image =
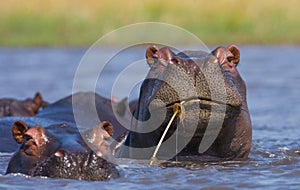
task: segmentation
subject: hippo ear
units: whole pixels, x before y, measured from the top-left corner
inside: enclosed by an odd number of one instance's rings
[[[154,45],[153,45],[149,47],[148,47],[146,51],[146,54],[145,54],[147,62],[150,67],[154,64],[155,60],[156,59],[158,58],[156,54],[157,53],[159,49]]]
[[[35,95],[34,100],[33,98],[34,101],[38,106],[39,109],[40,107],[43,108],[47,107],[49,104],[49,103],[43,100],[42,96],[38,91]]]
[[[29,128],[27,124],[23,121],[20,120],[15,122],[14,123],[12,126],[12,134],[15,140],[18,144],[22,143],[24,138],[24,135]]]
[[[231,45],[227,47],[227,50],[230,51],[233,56],[234,57],[228,57],[227,59],[232,62],[235,66],[237,66],[240,60],[240,52],[238,47],[234,45]]]
[[[164,48],[159,49],[154,45],[152,46],[150,46],[146,51],[146,58],[147,62],[150,67],[154,64],[156,60],[159,60],[162,64],[166,65],[169,63],[173,64],[178,62],[178,61],[175,54],[171,49],[167,47],[162,47]]]
[[[212,51],[212,54],[217,57],[217,58],[221,64],[230,63],[231,63],[235,66],[237,66],[239,62],[240,58],[240,52],[236,45],[231,45],[226,48],[224,47],[219,47]]]
[[[43,102],[41,94],[38,92],[35,94],[34,101],[38,106],[39,108],[41,106]]]
[[[158,59],[164,64],[169,63],[174,64],[178,63],[178,59],[175,54],[171,49],[167,47],[162,47],[164,48],[161,48],[157,54],[158,54]]]
[[[26,108],[31,116],[33,116],[38,113],[38,112],[40,108],[41,107],[42,107],[43,102],[41,94],[38,91],[35,95],[35,96],[31,101],[30,99],[28,103],[27,101],[28,106]]]
[[[102,123],[101,121],[101,125],[106,132],[111,136],[112,136],[114,131],[113,132],[113,127],[111,123],[107,121],[103,121]]]

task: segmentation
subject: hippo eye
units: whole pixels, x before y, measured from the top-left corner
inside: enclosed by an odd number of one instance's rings
[[[31,140],[29,139],[34,139],[29,135],[25,134],[24,136],[24,140],[27,141]]]
[[[227,58],[228,62],[232,62],[234,60],[234,56],[228,56]]]

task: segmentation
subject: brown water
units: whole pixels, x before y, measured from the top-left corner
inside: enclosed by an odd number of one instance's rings
[[[206,164],[196,163],[186,163],[182,166],[164,168],[148,165],[148,161],[139,161],[122,159],[117,162],[123,177],[106,182],[91,182],[63,179],[53,179],[37,177],[30,177],[23,175],[4,175],[11,153],[0,152],[0,189],[51,189],[55,188],[100,189],[206,189],[300,189],[300,116],[300,52],[300,46],[243,46],[241,50],[241,62],[238,69],[246,82],[248,89],[248,101],[253,127],[253,144],[249,161]],[[0,97],[13,97],[17,98],[32,97],[36,91],[40,91],[45,99],[51,102],[55,101],[72,93],[72,82],[77,67],[86,50],[82,49],[52,49],[48,48],[36,49],[2,49],[0,51]],[[108,96],[109,91],[105,85],[99,85],[96,89],[98,93]],[[128,53],[126,57],[144,55],[144,50],[136,50]],[[112,67],[109,74],[105,75],[109,81],[118,69]],[[132,96],[138,96],[134,90]],[[85,81],[89,82],[88,73]],[[168,166],[175,165],[174,163],[168,163]]]

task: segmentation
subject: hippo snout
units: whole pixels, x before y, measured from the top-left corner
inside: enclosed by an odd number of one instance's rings
[[[103,158],[96,155],[93,151],[87,152],[69,153],[60,151],[48,158],[42,163],[38,164],[32,176],[45,176],[53,178],[64,178],[84,180],[93,181],[98,181],[107,180],[119,177],[119,173],[116,167],[113,163],[109,162]]]

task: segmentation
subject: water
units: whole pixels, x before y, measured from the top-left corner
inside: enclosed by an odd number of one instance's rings
[[[53,179],[20,175],[4,175],[11,153],[0,153],[0,189],[12,188],[17,189],[27,189],[38,188],[51,189],[56,188],[99,189],[128,189],[132,188],[139,189],[199,189],[203,188],[214,189],[300,189],[300,145],[299,141],[300,133],[300,97],[300,63],[300,46],[242,46],[241,51],[241,61],[239,67],[240,72],[246,82],[248,89],[248,101],[253,127],[253,144],[249,161],[239,162],[230,162],[208,165],[193,163],[186,163],[186,167],[161,168],[156,166],[149,166],[148,162],[122,159],[118,163],[122,174],[121,178],[105,182],[91,182],[63,179]],[[23,99],[27,97],[32,97],[36,91],[41,92],[45,100],[52,102],[72,93],[73,78],[80,61],[86,49],[61,49],[41,48],[9,49],[1,48],[0,53],[0,97],[11,97]],[[126,57],[134,59],[144,56],[144,50],[140,49],[127,51]],[[107,89],[108,83],[102,86],[97,84],[97,92],[106,96],[110,95]],[[118,69],[113,67],[107,71],[105,77],[112,78],[113,74]],[[136,91],[132,90],[131,96],[137,97]],[[87,73],[85,82],[91,82]]]

